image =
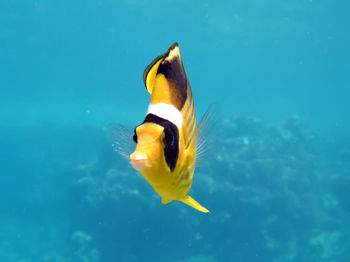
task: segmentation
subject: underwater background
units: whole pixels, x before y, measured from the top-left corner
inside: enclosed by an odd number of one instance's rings
[[[143,261],[182,262],[255,261],[284,262],[289,261],[350,262],[350,34],[350,2],[343,0],[243,0],[223,1],[75,0],[36,0],[20,1],[0,0],[0,257],[0,261],[39,262],[88,262]],[[191,195],[212,212],[203,214],[181,203],[162,205],[160,199],[142,177],[114,152],[106,136],[106,125],[118,121],[131,129],[143,121],[150,98],[143,84],[142,73],[146,66],[157,56],[164,52],[177,40],[193,93],[198,121],[212,102],[219,106],[218,121],[213,134],[216,140],[214,151],[204,167],[196,169]]]

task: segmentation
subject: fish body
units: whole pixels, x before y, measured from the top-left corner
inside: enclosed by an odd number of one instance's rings
[[[174,200],[181,201],[190,206],[202,212],[210,212],[188,195],[192,185],[198,151],[198,139],[200,127],[196,125],[196,118],[192,92],[182,61],[177,42],[170,47],[166,53],[156,58],[146,69],[144,73],[144,83],[146,88],[151,95],[150,102],[146,116],[142,124],[137,127],[134,132],[133,139],[136,143],[136,147],[134,151],[130,156],[130,163],[148,182],[160,196],[163,204],[167,204]]]

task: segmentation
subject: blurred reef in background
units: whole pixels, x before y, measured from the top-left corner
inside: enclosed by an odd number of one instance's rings
[[[202,214],[180,203],[162,205],[159,198],[137,172],[132,169],[126,160],[122,159],[113,151],[102,130],[90,127],[53,126],[48,124],[23,130],[2,130],[1,143],[14,150],[2,156],[4,170],[1,186],[16,184],[17,192],[7,192],[7,198],[2,200],[2,213],[0,231],[0,261],[108,262],[113,261],[168,261],[178,262],[263,261],[275,262],[298,261],[327,261],[347,262],[350,258],[350,202],[348,195],[350,184],[350,158],[349,141],[345,139],[324,141],[297,115],[275,125],[269,125],[257,119],[240,116],[233,116],[217,124],[215,131],[216,141],[213,156],[201,167],[196,170],[191,195],[210,210],[210,214]],[[37,174],[23,175],[29,170],[37,170]],[[13,168],[9,163],[23,163]],[[22,154],[17,154],[20,147]]]

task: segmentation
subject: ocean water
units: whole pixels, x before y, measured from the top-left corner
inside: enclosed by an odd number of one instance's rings
[[[0,0],[0,262],[116,262],[121,261],[210,262],[228,261],[261,262],[346,262],[350,261],[350,33],[349,2],[344,0],[190,1],[107,0],[103,1],[32,0],[22,1]],[[149,96],[143,85],[142,73],[146,66],[174,42],[178,43],[194,96],[198,121],[212,102],[219,106],[217,125],[214,130],[215,142],[214,154],[207,158],[204,166],[196,169],[191,195],[210,210],[210,214],[203,214],[181,203],[162,205],[160,199],[142,177],[114,152],[106,136],[106,126],[112,122],[119,122],[131,129],[143,121],[149,101]]]

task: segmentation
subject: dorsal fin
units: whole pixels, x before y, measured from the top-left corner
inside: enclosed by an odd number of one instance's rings
[[[154,105],[161,103],[167,104],[173,106],[181,112],[183,122],[182,126],[185,143],[185,147],[187,148],[193,143],[196,132],[196,120],[192,92],[190,86],[182,61],[178,45],[179,44],[175,43],[170,46],[166,53],[156,58],[146,69],[144,73],[144,80],[146,88],[151,94],[151,104]]]
[[[154,83],[157,73],[159,65],[163,58],[163,55],[160,55],[152,61],[152,62],[145,70],[143,74],[144,84],[149,93],[152,94]]]
[[[161,102],[173,105],[180,110],[181,110],[187,98],[188,81],[186,73],[182,63],[178,45],[175,41],[164,54],[154,59],[144,72],[144,83],[147,89],[152,96],[151,99],[151,103],[155,104]]]
[[[181,110],[185,103],[187,98],[187,92],[189,84],[185,70],[182,61],[178,45],[177,43],[174,43],[163,56],[163,58],[159,64],[157,74],[155,79],[153,97],[152,95],[151,102],[154,103],[163,102],[174,105],[177,109]]]

